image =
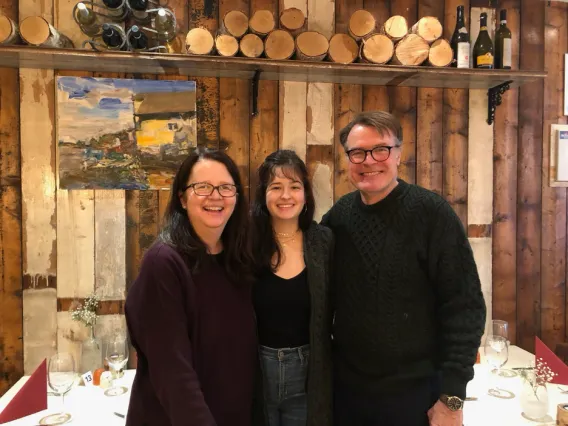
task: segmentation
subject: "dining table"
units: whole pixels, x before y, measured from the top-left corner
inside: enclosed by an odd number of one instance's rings
[[[467,399],[463,407],[464,426],[520,426],[524,425],[543,426],[555,426],[557,406],[564,403],[568,404],[568,387],[554,384],[547,384],[548,404],[548,413],[544,418],[536,421],[524,417],[520,398],[523,387],[523,380],[519,374],[503,376],[495,374],[484,356],[483,349],[481,349],[480,362],[474,365],[474,377],[467,385]],[[117,396],[108,396],[106,390],[96,386],[75,386],[66,394],[63,408],[61,397],[48,393],[48,409],[5,424],[7,426],[37,426],[42,418],[49,414],[56,413],[63,409],[72,415],[69,425],[86,425],[125,426],[131,387],[135,374],[135,370],[125,370],[125,374],[116,385],[126,387],[126,392]],[[534,355],[515,345],[510,345],[507,363],[502,367],[509,372],[518,372],[520,368],[524,368],[534,364]],[[0,413],[10,401],[30,376],[24,376],[9,389],[0,399]],[[504,395],[495,396],[489,391],[493,388],[501,389]]]

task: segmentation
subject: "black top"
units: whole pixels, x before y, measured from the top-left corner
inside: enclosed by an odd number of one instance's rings
[[[270,348],[291,348],[301,346],[309,343],[310,315],[310,297],[308,285],[306,267],[298,275],[289,279],[284,279],[271,272],[265,273],[254,287],[253,294],[254,304],[257,316],[259,343]]]
[[[223,255],[208,256],[198,273],[191,273],[185,261],[175,249],[162,243],[156,243],[145,254],[138,276],[129,290],[125,306],[126,320],[131,341],[137,352],[138,360],[136,374],[132,388],[126,424],[134,426],[146,425],[175,426],[251,426],[254,378],[257,360],[257,343],[250,285],[230,282],[219,260]]]
[[[462,223],[449,204],[440,196],[423,188],[400,181],[388,196],[373,205],[364,205],[358,192],[348,194],[341,198],[323,218],[322,223],[333,230],[335,238],[333,285],[335,310],[334,337],[336,373],[340,380],[374,393],[412,386],[412,381],[441,372],[441,392],[464,398],[467,382],[473,378],[473,367],[485,325],[486,309],[474,256]]]

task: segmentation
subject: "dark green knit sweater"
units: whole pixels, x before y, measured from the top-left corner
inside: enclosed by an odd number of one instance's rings
[[[412,386],[413,381],[441,373],[441,392],[464,398],[467,382],[473,378],[473,367],[485,324],[486,308],[472,251],[460,220],[446,201],[435,193],[399,180],[399,184],[385,199],[373,205],[365,205],[357,191],[343,196],[322,219],[322,223],[332,229],[335,235],[334,284],[335,319],[333,332],[336,374],[341,381],[367,391],[379,394]]]

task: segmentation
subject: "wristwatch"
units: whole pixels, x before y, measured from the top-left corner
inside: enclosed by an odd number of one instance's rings
[[[439,399],[452,411],[457,411],[463,409],[464,400],[456,396],[451,396],[443,394],[441,394]]]

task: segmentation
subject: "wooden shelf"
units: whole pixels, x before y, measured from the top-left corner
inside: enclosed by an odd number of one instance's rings
[[[40,48],[28,46],[0,46],[0,67],[19,68],[33,68],[63,70],[76,70],[96,72],[108,72],[158,74],[176,74],[197,77],[224,77],[254,79],[257,71],[261,73],[256,77],[266,80],[277,80],[358,84],[395,86],[479,89],[490,89],[510,81],[511,88],[546,78],[546,71],[488,70],[444,68],[395,66],[391,65],[381,66],[360,63],[345,65],[328,62],[314,62],[291,60],[254,59],[238,57],[196,56],[172,54],[119,52],[97,52],[89,50]]]

